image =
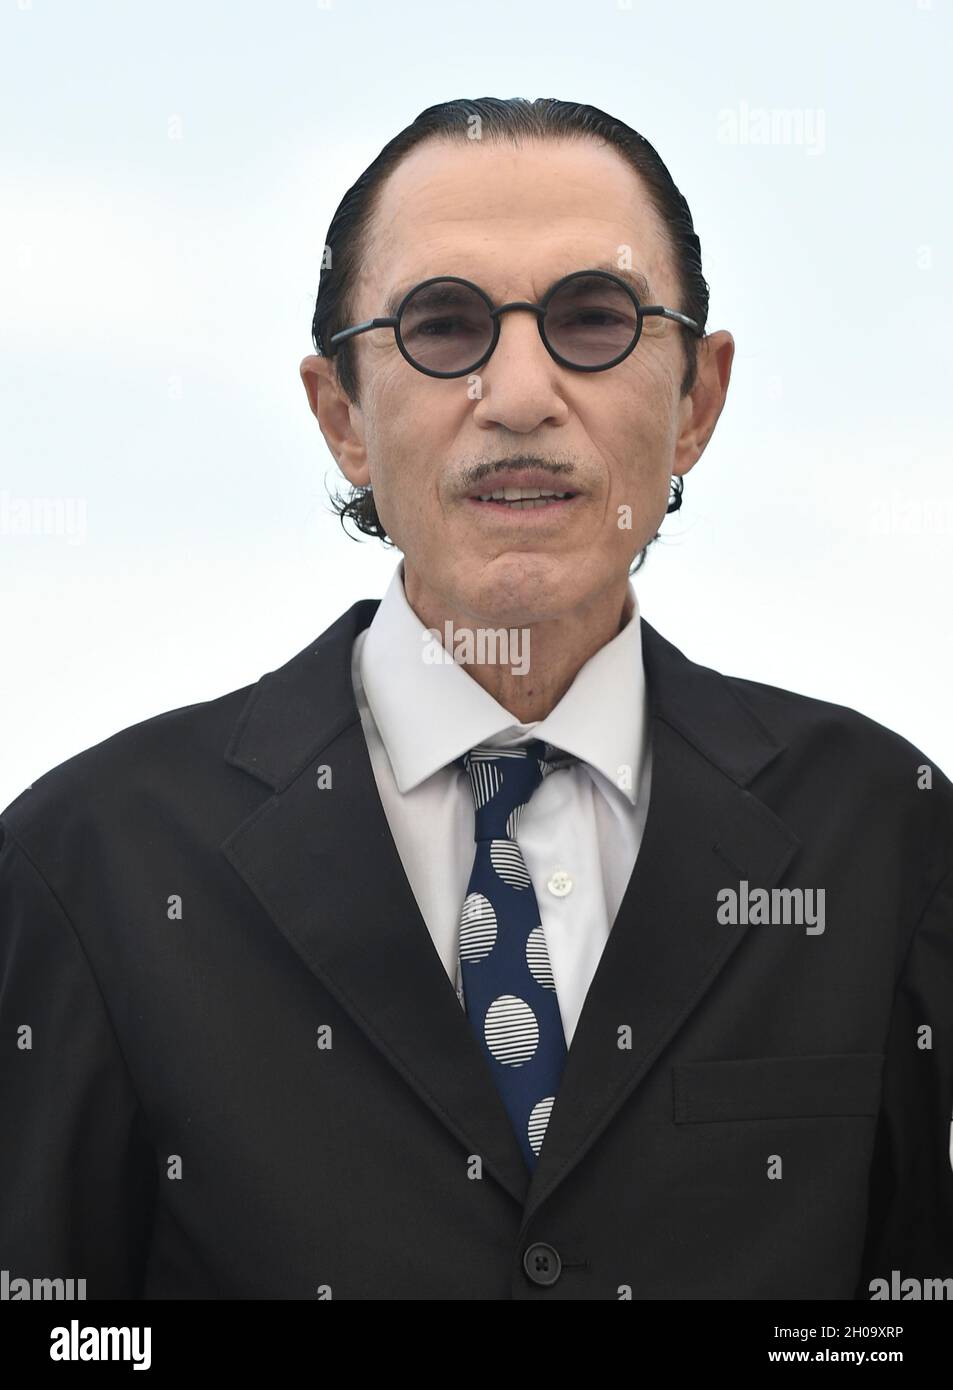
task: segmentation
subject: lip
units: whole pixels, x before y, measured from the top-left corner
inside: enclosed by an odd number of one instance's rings
[[[527,526],[545,524],[564,518],[582,502],[581,493],[572,497],[557,501],[552,500],[544,507],[514,507],[499,501],[482,502],[476,497],[467,497],[466,501],[472,509],[478,510],[486,516],[504,524]]]
[[[537,488],[555,491],[570,491],[580,496],[579,489],[569,482],[563,483],[560,477],[544,470],[534,470],[511,473],[500,473],[489,477],[465,494],[468,500],[476,499],[483,494],[510,488],[530,489]]]

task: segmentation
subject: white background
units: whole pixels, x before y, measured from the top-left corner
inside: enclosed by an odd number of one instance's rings
[[[849,705],[899,731],[953,773],[950,610],[953,491],[951,480],[950,3],[871,0],[513,3],[279,0],[275,3],[3,0],[0,22],[2,472],[0,476],[0,571],[3,617],[1,806],[50,767],[135,721],[248,684],[304,647],[357,598],[382,595],[399,555],[373,540],[349,540],[327,503],[337,472],[307,405],[297,366],[307,352],[324,235],[337,202],[382,146],[429,104],[456,97],[547,96],[589,102],[627,121],[654,143],[692,207],[711,291],[710,329],[730,328],[738,344],[726,412],[636,583],[644,616],[691,657],[718,669]],[[13,509],[23,497],[62,505],[62,533],[16,533]],[[774,138],[759,143],[759,118],[775,124]]]

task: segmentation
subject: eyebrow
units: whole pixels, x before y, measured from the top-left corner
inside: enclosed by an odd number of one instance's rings
[[[637,271],[619,268],[610,262],[603,262],[594,265],[579,267],[579,269],[604,271],[615,275],[629,285],[643,306],[655,303],[654,295],[645,276]],[[408,292],[422,280],[434,277],[422,276],[421,279],[409,280],[388,295],[384,308],[384,317],[395,317],[402,301]],[[551,283],[550,288],[563,276],[557,276]],[[564,275],[574,273],[568,270]]]

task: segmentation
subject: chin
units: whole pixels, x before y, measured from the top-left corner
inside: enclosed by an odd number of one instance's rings
[[[584,596],[578,573],[574,574],[568,560],[562,566],[548,556],[543,564],[527,563],[527,556],[514,556],[508,559],[502,556],[496,563],[474,575],[470,586],[462,589],[467,598],[466,606],[495,624],[508,626],[555,617],[578,604]]]

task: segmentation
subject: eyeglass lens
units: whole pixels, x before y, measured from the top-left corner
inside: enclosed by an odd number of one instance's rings
[[[493,320],[485,300],[465,285],[443,279],[416,290],[406,302],[401,315],[400,332],[405,349],[421,367],[438,372],[464,372],[479,362],[489,347],[493,336]],[[549,301],[542,326],[548,342],[559,356],[576,366],[595,367],[611,362],[627,350],[639,332],[634,301],[623,288],[600,276],[582,276],[565,282]]]

